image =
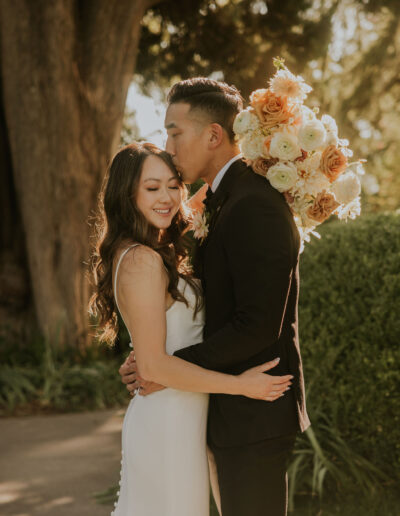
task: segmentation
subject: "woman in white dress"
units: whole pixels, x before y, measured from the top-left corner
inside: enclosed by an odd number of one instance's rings
[[[147,397],[136,396],[131,400],[124,419],[122,434],[122,463],[119,499],[112,514],[116,516],[209,516],[209,478],[206,448],[206,432],[208,393],[225,393],[272,401],[282,395],[287,387],[285,382],[271,394],[264,372],[275,366],[277,361],[267,363],[235,376],[207,370],[172,356],[175,350],[202,341],[204,318],[200,287],[190,273],[181,237],[188,227],[185,188],[168,154],[151,144],[133,143],[119,151],[112,161],[103,191],[100,207],[99,237],[93,262],[96,291],[91,301],[91,311],[99,316],[100,338],[113,342],[117,333],[117,308],[126,325],[134,345],[137,364],[142,378],[168,387]]]

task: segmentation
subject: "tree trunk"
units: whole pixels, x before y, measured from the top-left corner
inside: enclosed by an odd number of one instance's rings
[[[142,15],[151,2],[143,0],[35,0],[1,0],[0,14],[2,95],[14,183],[22,223],[32,296],[39,326],[46,338],[84,347],[89,338],[87,307],[90,289],[87,274],[91,229],[87,221],[95,209],[99,188],[111,156],[117,148],[127,92],[134,68]]]

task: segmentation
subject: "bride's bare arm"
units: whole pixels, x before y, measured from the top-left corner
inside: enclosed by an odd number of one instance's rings
[[[165,347],[166,331],[165,293],[167,286],[167,277],[160,255],[151,249],[141,246],[128,252],[122,261],[117,278],[117,295],[122,314],[135,343],[135,352],[138,369],[142,378],[146,380],[156,382],[165,386],[193,392],[239,394],[258,399],[273,401],[283,394],[290,383],[291,377],[287,375],[282,377],[266,375],[261,372],[273,368],[277,363],[262,364],[238,376],[220,373],[205,369],[174,356],[167,355]]]

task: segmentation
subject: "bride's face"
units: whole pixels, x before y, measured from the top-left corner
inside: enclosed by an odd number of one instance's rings
[[[136,197],[136,205],[146,218],[150,224],[160,229],[165,229],[170,226],[173,218],[178,211],[181,203],[182,197],[181,190],[178,180],[176,176],[163,160],[156,156],[150,155],[145,160],[143,166]]]

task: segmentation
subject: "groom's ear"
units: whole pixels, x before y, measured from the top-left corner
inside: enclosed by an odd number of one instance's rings
[[[222,126],[217,123],[212,123],[209,127],[209,149],[211,150],[216,148],[222,143],[224,136],[224,131],[222,127]]]

